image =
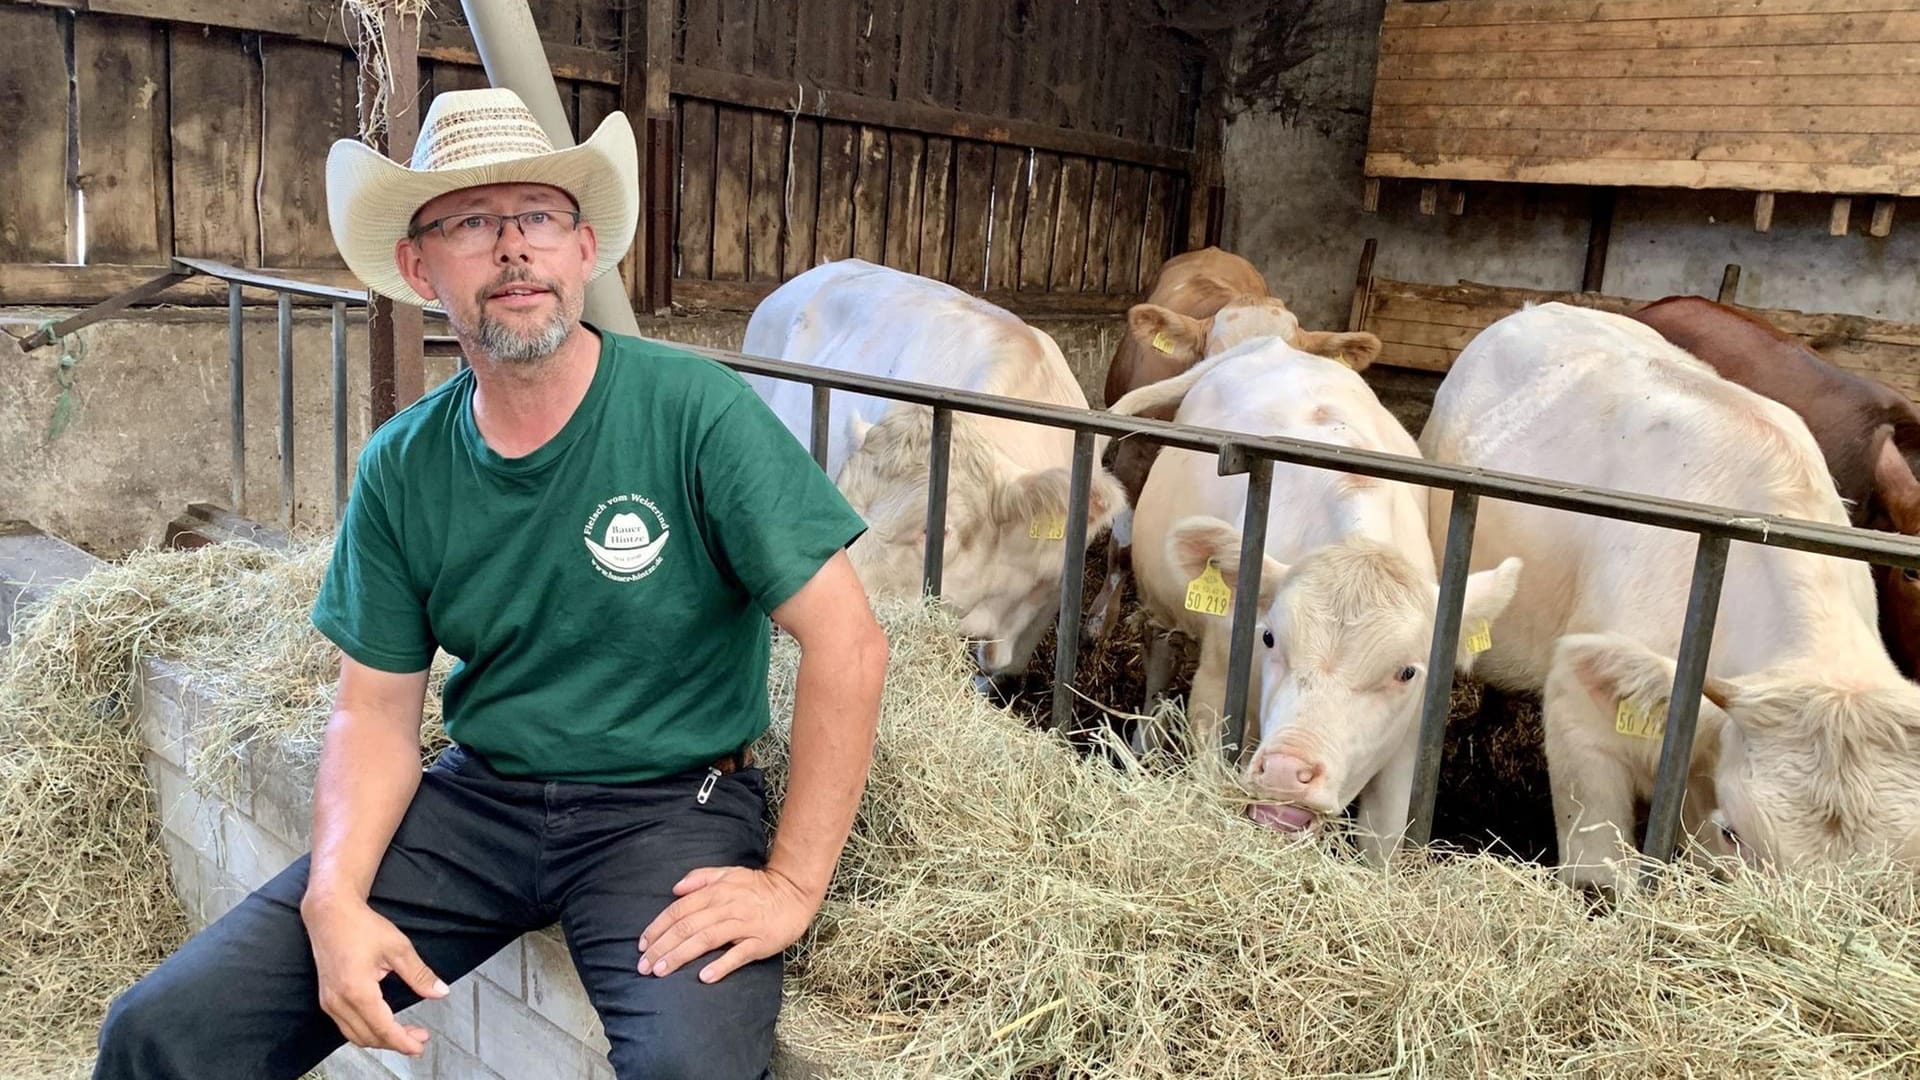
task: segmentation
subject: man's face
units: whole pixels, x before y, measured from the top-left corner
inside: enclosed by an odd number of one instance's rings
[[[575,202],[565,191],[548,185],[515,183],[479,186],[447,193],[422,206],[411,219],[416,235],[396,244],[396,263],[409,284],[424,297],[441,302],[456,332],[499,363],[526,364],[541,362],[559,348],[577,324],[583,306],[586,283],[597,258],[597,241],[590,224],[571,225]],[[509,220],[496,228],[476,215],[520,214],[544,210],[554,212],[551,218],[526,222],[525,231]]]

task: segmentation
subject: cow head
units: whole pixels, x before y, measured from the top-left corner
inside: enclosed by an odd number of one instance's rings
[[[1920,482],[1895,439],[1892,425],[1882,427],[1874,437],[1877,444],[1873,451],[1873,508],[1871,524],[1912,536],[1920,535]],[[1920,570],[1886,566],[1873,567],[1882,633],[1895,660],[1910,679],[1920,674]]]
[[[1740,677],[1706,679],[1696,755],[1718,749],[1713,768],[1715,826],[1701,838],[1712,852],[1737,853],[1751,863],[1796,871],[1864,856],[1889,854],[1920,863],[1920,688],[1902,679],[1871,685],[1843,685],[1802,668],[1782,667]],[[1559,652],[1597,703],[1609,711],[1624,694],[1657,701],[1668,694],[1676,665],[1631,638],[1611,633],[1563,638]]]
[[[1259,744],[1248,767],[1247,782],[1260,798],[1283,805],[1266,809],[1265,823],[1290,830],[1311,828],[1320,818],[1340,813],[1414,735],[1432,641],[1438,589],[1431,575],[1398,551],[1370,540],[1350,540],[1317,550],[1291,567],[1266,557],[1261,571],[1259,604],[1264,616],[1257,632],[1255,663],[1261,677]],[[1199,517],[1176,522],[1167,540],[1170,559],[1189,580],[1203,572],[1210,560],[1230,586],[1236,585],[1240,532],[1220,519]],[[1505,609],[1519,583],[1520,560],[1508,559],[1495,569],[1470,575],[1465,591],[1462,626],[1493,620]],[[1472,658],[1463,645],[1456,667],[1467,670]]]
[[[1021,672],[1058,612],[1065,549],[1061,539],[1068,508],[1070,473],[1065,467],[1023,471],[1003,457],[965,416],[956,416],[952,431],[942,569],[942,598],[960,617],[960,632],[975,644],[976,660],[989,676]],[[911,598],[922,591],[932,414],[923,407],[898,407],[874,425],[855,418],[849,428],[851,451],[837,481],[849,503],[869,523],[869,531],[849,549],[851,562],[869,594]],[[1089,490],[1087,540],[1092,541],[1125,506],[1125,496],[1111,474],[1096,465]]]

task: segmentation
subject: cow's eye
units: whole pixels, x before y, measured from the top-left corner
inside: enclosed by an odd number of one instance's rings
[[[1262,629],[1262,642],[1266,648],[1271,649],[1275,647],[1275,638],[1272,629]]]
[[[1418,668],[1414,665],[1407,665],[1400,670],[1396,675],[1397,682],[1408,683],[1414,680],[1418,674]]]
[[[1723,820],[1715,821],[1715,823],[1724,841],[1733,848],[1738,849],[1741,843],[1737,831],[1728,823]]]
[[[1920,583],[1920,568],[1904,568],[1902,571],[1902,576],[1905,581],[1909,583]]]

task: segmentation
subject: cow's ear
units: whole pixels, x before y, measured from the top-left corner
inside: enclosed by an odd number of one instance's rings
[[[1364,370],[1378,358],[1382,348],[1381,339],[1370,332],[1333,332],[1300,330],[1296,336],[1295,346],[1304,352],[1337,360],[1357,372]]]
[[[857,453],[863,448],[867,437],[874,425],[856,414],[850,414],[847,423],[847,435],[850,455]]]
[[[1551,679],[1570,678],[1589,698],[1594,708],[1609,718],[1638,715],[1640,724],[1661,723],[1676,671],[1674,660],[1621,633],[1566,635],[1556,645]],[[1745,723],[1752,721],[1751,710],[1742,710],[1743,716],[1732,713],[1740,687],[1734,680],[1708,678],[1700,711],[1719,710]]]
[[[1127,500],[1124,487],[1112,473],[1105,469],[1096,466],[1092,474],[1089,497],[1087,534],[1090,538],[1110,525],[1116,517],[1127,509]]]
[[[1490,642],[1493,622],[1503,613],[1517,591],[1522,565],[1520,558],[1510,556],[1493,569],[1470,574],[1463,593],[1460,633],[1456,656],[1456,669],[1463,673],[1470,672],[1475,656],[1487,646],[1483,644],[1476,648],[1476,640]],[[1433,589],[1437,601],[1438,585]]]
[[[1239,589],[1238,567],[1242,537],[1241,531],[1224,521],[1215,517],[1196,516],[1177,520],[1167,535],[1166,548],[1169,559],[1181,580],[1191,581],[1200,577],[1211,562],[1228,588]],[[1259,608],[1264,612],[1272,603],[1291,567],[1263,554],[1260,576]]]
[[[1132,306],[1128,314],[1129,333],[1139,345],[1183,366],[1190,366],[1204,356],[1209,324],[1154,304],[1143,303]]]
[[[1896,443],[1891,426],[1883,426],[1875,435],[1878,445],[1874,453],[1874,491],[1896,529],[1905,534],[1920,534],[1920,482]]]

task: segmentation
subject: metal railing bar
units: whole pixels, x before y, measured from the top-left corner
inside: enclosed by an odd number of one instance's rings
[[[292,293],[282,292],[277,296],[278,316],[279,405],[279,444],[281,459],[281,514],[283,526],[291,530],[294,516],[294,400],[292,341]]]
[[[705,347],[663,342],[720,361],[738,371],[964,412],[1118,437],[1137,436],[1168,446],[1216,454],[1238,451],[1266,459],[1421,485],[1770,546],[1920,569],[1920,540],[1897,535],[1588,486],[1283,437],[1260,436],[1084,410],[764,359]]]
[[[214,277],[228,282],[271,291],[276,293],[364,306],[369,301],[366,290],[355,290],[279,277],[213,260],[194,257],[176,256],[172,258],[177,273],[182,269]]]
[[[332,435],[334,519],[337,524],[343,516],[348,496],[347,412],[348,378],[346,305],[337,301],[332,307]]]
[[[1054,728],[1066,727],[1073,714],[1074,684],[1077,674],[1083,602],[1088,521],[1093,462],[1094,436],[1092,432],[1075,432],[1063,542],[1065,546],[1056,639],[1055,674],[1051,715]]]
[[[828,462],[831,433],[829,429],[830,419],[831,389],[817,386],[812,389],[810,429],[810,452],[817,465],[824,470]]]
[[[245,459],[245,380],[243,302],[241,286],[230,283],[228,289],[229,371],[230,393],[230,490],[233,512],[245,515],[246,464]]]
[[[19,347],[22,352],[29,352],[49,344],[60,337],[78,330],[109,317],[128,307],[153,297],[194,275],[175,268],[102,301],[48,327],[40,329],[20,340]]]
[[[1417,735],[1417,746],[1405,843],[1409,846],[1421,846],[1430,841],[1442,762],[1446,724],[1450,710],[1465,587],[1469,573],[1479,498],[1471,494],[1454,495],[1442,561],[1433,637]]]
[[[1722,537],[1701,536],[1689,589],[1687,610],[1667,712],[1665,731],[1642,852],[1661,863],[1670,860],[1678,838],[1682,806],[1690,770],[1700,702],[1728,554],[1728,542]]]
[[[937,407],[933,410],[930,448],[928,502],[925,520],[926,524],[925,551],[923,569],[923,594],[930,596],[940,596],[943,584],[944,547],[952,434],[952,410]]]
[[[1272,462],[1257,457],[1240,461],[1228,454],[1220,459],[1221,475],[1229,475],[1244,466],[1248,484],[1230,626],[1229,655],[1224,702],[1222,749],[1231,765],[1239,761],[1247,741],[1253,654],[1254,629],[1261,614],[1259,607],[1260,580],[1271,498]]]

